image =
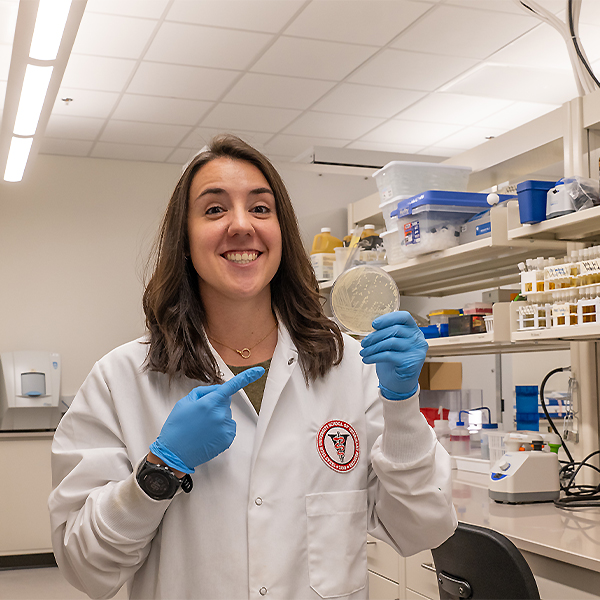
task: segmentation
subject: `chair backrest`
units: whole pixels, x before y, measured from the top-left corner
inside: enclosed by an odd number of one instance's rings
[[[512,542],[501,534],[493,530],[459,522],[456,532],[439,547],[432,550],[441,600],[465,599],[469,598],[487,600],[540,600],[539,592],[530,567],[520,552]]]

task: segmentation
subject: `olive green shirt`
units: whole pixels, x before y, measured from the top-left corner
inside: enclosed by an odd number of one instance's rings
[[[258,364],[245,366],[233,366],[227,365],[233,374],[236,375],[252,367],[262,367],[265,369],[265,373],[257,380],[244,387],[244,390],[253,406],[258,414],[260,410],[271,359]]]

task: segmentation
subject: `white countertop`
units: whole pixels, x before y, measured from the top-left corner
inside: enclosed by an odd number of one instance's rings
[[[600,573],[600,507],[565,510],[555,507],[553,503],[542,503],[513,505],[497,503],[489,498],[487,483],[489,475],[458,470],[453,470],[453,499],[459,521],[490,528],[503,534],[511,540],[519,549],[565,562]]]

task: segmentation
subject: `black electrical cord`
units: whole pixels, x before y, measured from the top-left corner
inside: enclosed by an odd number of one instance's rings
[[[557,429],[547,409],[544,396],[545,385],[551,376],[560,372],[569,371],[571,367],[561,367],[550,371],[544,378],[540,386],[540,402],[545,416],[554,432],[560,438],[563,448],[569,459],[568,463],[564,460],[559,472],[560,489],[566,496],[553,501],[558,508],[569,508],[600,507],[600,485],[575,484],[575,478],[584,466],[600,473],[600,469],[588,462],[593,457],[600,454],[600,450],[592,452],[580,462],[576,462],[573,458],[561,435]]]
[[[596,77],[587,61],[584,57],[581,51],[577,37],[575,34],[574,26],[573,11],[573,0],[568,0],[568,19],[569,29],[572,41],[576,52],[581,62],[597,86],[600,87],[600,81]]]

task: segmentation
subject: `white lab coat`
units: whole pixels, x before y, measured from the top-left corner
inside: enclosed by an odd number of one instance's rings
[[[115,349],[96,364],[57,429],[52,448],[53,490],[49,500],[54,552],[62,573],[72,584],[94,598],[110,598],[128,581],[130,598],[193,599],[303,599],[368,597],[366,545],[367,531],[407,555],[438,545],[453,533],[457,522],[451,500],[451,469],[449,457],[418,410],[418,396],[396,403],[381,398],[375,368],[362,363],[357,342],[346,335],[343,364],[332,369],[325,379],[306,387],[295,346],[281,324],[259,417],[243,391],[232,396],[232,414],[238,428],[230,449],[195,470],[192,493],[178,492],[172,500],[154,501],[138,487],[134,474],[176,402],[199,383],[181,377],[170,384],[166,375],[142,370],[148,347],[139,340]],[[359,460],[353,469],[343,472],[332,469],[318,453],[317,436],[324,424],[337,419],[351,425],[358,437]],[[214,353],[226,380],[233,375],[216,353]]]

